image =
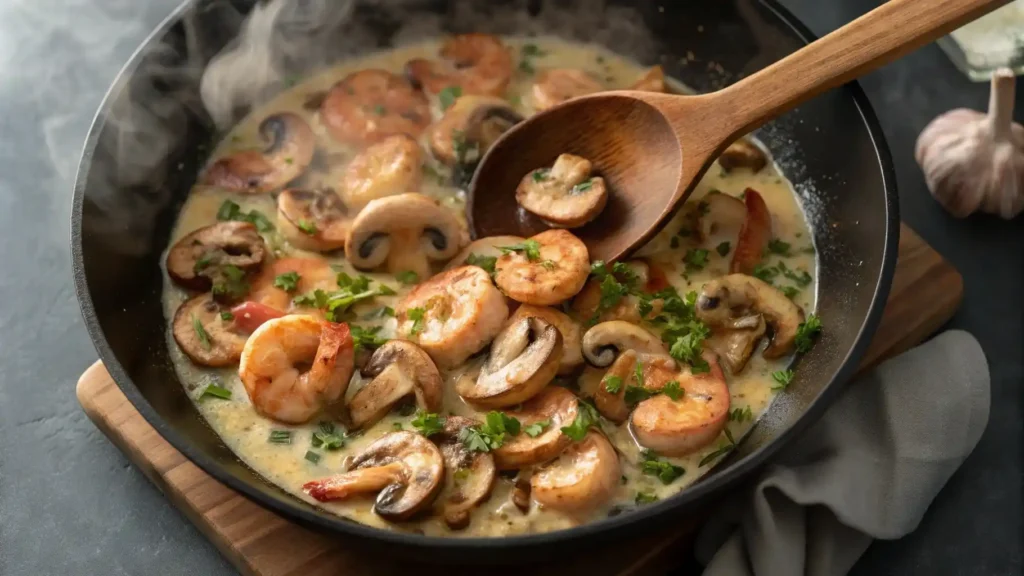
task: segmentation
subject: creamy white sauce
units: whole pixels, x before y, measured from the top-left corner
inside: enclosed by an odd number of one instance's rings
[[[409,430],[411,417],[393,413],[348,442],[343,449],[331,451],[312,448],[310,439],[318,421],[289,427],[256,414],[237,375],[237,368],[213,369],[193,365],[167,333],[173,363],[196,406],[213,429],[242,460],[268,480],[304,500],[315,502],[301,490],[303,483],[342,471],[344,460],[399,424]],[[603,517],[614,507],[632,507],[638,491],[665,498],[679,492],[712,468],[697,463],[726,442],[724,436],[689,457],[665,459],[684,468],[686,473],[668,486],[638,470],[639,450],[626,425],[617,427],[606,421],[602,427],[620,454],[624,480],[608,505],[579,518],[535,506],[525,515],[510,502],[511,479],[499,477],[489,500],[474,512],[469,528],[452,532],[436,517],[400,524],[387,523],[372,512],[372,497],[316,505],[371,526],[449,536],[492,536],[557,530]],[[342,169],[357,151],[332,141],[315,111],[302,106],[310,96],[324,91],[351,72],[366,68],[380,68],[400,73],[406,61],[415,57],[434,58],[438,50],[435,42],[375,54],[334,67],[293,87],[253,112],[226,136],[212,155],[214,159],[236,151],[260,146],[256,126],[269,114],[287,111],[303,116],[317,135],[317,146],[331,157],[332,169],[309,180],[311,184],[336,182]],[[742,168],[727,174],[716,164],[706,173],[689,202],[696,202],[714,188],[737,197],[749,186],[759,191],[772,212],[774,237],[792,244],[795,255],[786,259],[787,266],[816,275],[814,254],[804,250],[812,245],[806,220],[792,187],[774,164],[755,174]],[[530,59],[538,70],[549,67],[587,69],[608,88],[626,88],[643,74],[643,67],[598,47],[570,44],[554,39],[505,39],[506,44],[512,47],[514,64],[520,60],[521,48],[526,42],[538,45],[546,55]],[[709,246],[709,264],[702,270],[685,273],[682,258],[687,249],[697,247],[693,239],[675,236],[684,225],[682,212],[642,253],[666,272],[671,283],[682,293],[699,289],[704,282],[727,273],[731,252],[724,257]],[[727,375],[733,409],[749,408],[754,419],[727,424],[734,438],[739,440],[765,411],[775,395],[771,372],[785,368],[789,360],[768,362],[756,351],[747,368],[739,375]],[[215,222],[217,209],[229,197],[246,211],[255,209],[275,220],[275,200],[269,195],[242,195],[199,186],[186,201],[172,235],[171,243],[193,230]],[[464,194],[444,184],[449,172],[428,155],[422,192],[436,198],[460,214],[464,205]],[[445,410],[449,413],[480,416],[454,392],[454,382],[470,365],[445,374]],[[516,70],[507,98],[523,113],[530,114],[527,95],[535,75]],[[189,294],[165,277],[164,308],[168,321]],[[231,400],[200,398],[201,390],[213,377],[232,392]],[[357,318],[384,305],[395,307],[405,289],[396,296],[379,298],[354,308]],[[292,249],[276,232],[265,236],[277,255],[315,255]],[[806,311],[814,310],[816,281],[793,298]],[[267,443],[271,430],[292,430],[292,443],[287,445]],[[358,324],[380,324],[386,337],[395,336],[395,319]],[[321,256],[356,275],[339,253]],[[367,275],[396,289],[401,287],[390,275]],[[322,457],[315,465],[304,457],[311,450]],[[349,396],[361,387],[360,381],[349,387]],[[433,102],[435,120],[441,116],[439,105]],[[765,263],[775,263],[780,257],[769,257]]]

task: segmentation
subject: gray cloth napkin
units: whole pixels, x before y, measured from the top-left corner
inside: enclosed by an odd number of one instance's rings
[[[704,576],[821,576],[846,574],[874,539],[898,539],[915,529],[935,496],[976,445],[986,425],[990,406],[989,374],[986,359],[977,341],[967,332],[949,331],[921,346],[883,364],[848,387],[820,421],[784,452],[755,482],[751,491],[727,503],[699,533],[696,544],[696,558],[706,566]]]

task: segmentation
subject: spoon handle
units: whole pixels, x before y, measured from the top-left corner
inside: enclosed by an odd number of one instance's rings
[[[982,15],[1006,3],[1002,0],[890,0],[881,6],[768,67],[708,97],[721,98],[718,104],[732,109],[730,131],[735,138],[823,92],[852,80],[867,72],[890,62]]]

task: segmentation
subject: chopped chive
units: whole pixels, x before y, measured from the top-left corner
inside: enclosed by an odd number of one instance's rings
[[[209,383],[200,395],[200,399],[210,397],[227,400],[231,399],[232,395],[231,391],[214,383]]]
[[[289,430],[271,430],[268,438],[268,442],[274,444],[291,444],[292,438],[292,432]]]
[[[208,351],[212,349],[212,344],[211,337],[202,324],[197,316],[193,314],[192,317],[192,322],[194,330],[203,348]]]
[[[319,463],[321,459],[321,455],[315,452],[311,451],[307,451],[305,455],[305,459],[310,462],[314,464]]]

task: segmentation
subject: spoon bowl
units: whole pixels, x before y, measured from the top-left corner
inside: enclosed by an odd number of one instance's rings
[[[497,235],[530,236],[551,227],[516,204],[515,191],[522,178],[534,169],[551,166],[560,153],[572,153],[591,160],[595,174],[604,177],[609,191],[608,203],[598,218],[573,232],[586,243],[592,260],[614,261],[623,258],[651,239],[685,200],[712,162],[733,140],[820,93],[843,84],[900,56],[1005,3],[998,0],[891,0],[867,14],[768,67],[724,89],[709,94],[688,96],[632,91],[613,91],[572,99],[521,122],[498,139],[482,159],[470,184],[467,214],[475,238]]]

